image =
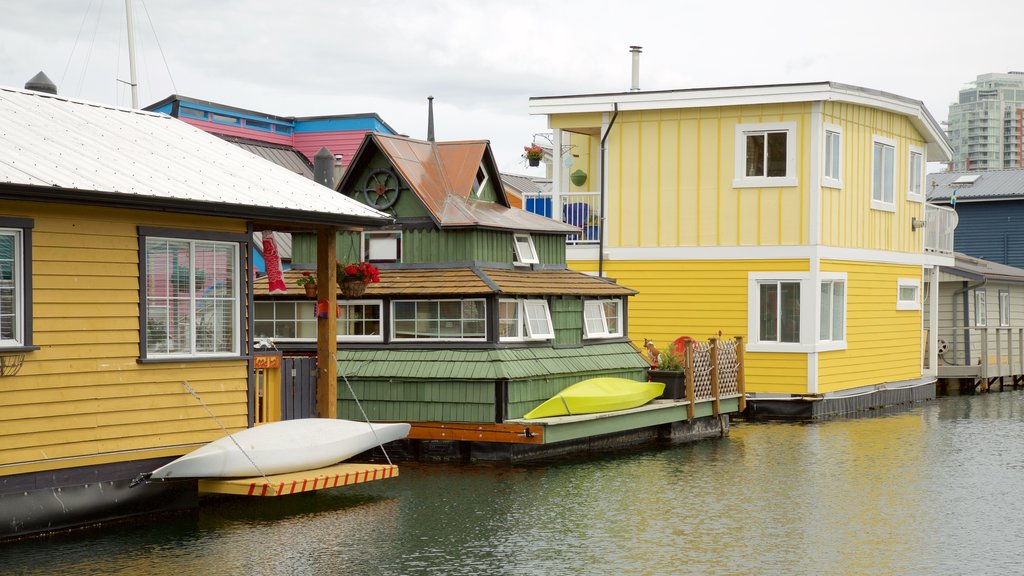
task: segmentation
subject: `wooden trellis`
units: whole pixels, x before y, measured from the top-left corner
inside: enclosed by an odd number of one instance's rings
[[[684,356],[685,354],[686,395],[688,402],[688,418],[693,419],[695,402],[711,400],[713,404],[713,413],[717,416],[720,412],[720,401],[722,397],[739,397],[739,411],[745,410],[744,351],[742,337],[737,337],[731,340],[712,338],[705,342],[699,342],[689,339],[685,340]]]

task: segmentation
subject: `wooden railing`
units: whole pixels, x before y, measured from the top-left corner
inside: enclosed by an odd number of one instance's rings
[[[939,375],[960,376],[976,375],[981,378],[995,378],[1005,376],[1024,374],[1024,327],[1016,326],[1003,326],[999,327],[979,327],[957,328],[951,334],[947,333],[940,336],[940,355]]]

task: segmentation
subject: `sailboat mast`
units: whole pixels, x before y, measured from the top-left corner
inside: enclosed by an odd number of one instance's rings
[[[132,6],[132,0],[125,0],[126,9],[127,33],[130,74],[130,82],[132,102],[132,109],[139,109],[138,92],[138,88],[136,72],[134,33]]]

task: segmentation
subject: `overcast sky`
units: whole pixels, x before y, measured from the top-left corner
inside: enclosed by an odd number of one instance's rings
[[[959,89],[981,73],[1024,70],[1024,1],[1018,0],[865,0],[842,2],[824,0],[576,1],[418,0],[135,0],[135,18],[141,105],[145,106],[174,93],[282,116],[305,116],[375,112],[399,133],[425,138],[427,95],[435,96],[435,132],[438,140],[488,139],[504,172],[540,175],[521,158],[522,147],[548,132],[545,118],[527,115],[528,97],[629,90],[631,45],[642,45],[640,85],[644,90],[821,81],[829,80],[887,91],[923,101],[937,121],[945,120]],[[116,79],[129,80],[123,0],[0,0],[0,85],[18,87],[42,69],[58,85],[60,94],[108,104],[130,105],[129,89]]]

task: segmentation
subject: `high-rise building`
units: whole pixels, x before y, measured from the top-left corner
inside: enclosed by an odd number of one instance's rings
[[[958,102],[950,105],[947,126],[947,131],[953,147],[953,160],[950,167],[951,171],[980,171],[1011,168],[1024,168],[1024,72],[983,74],[959,92]]]

